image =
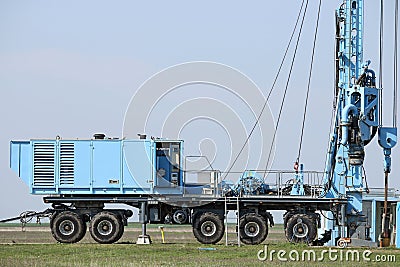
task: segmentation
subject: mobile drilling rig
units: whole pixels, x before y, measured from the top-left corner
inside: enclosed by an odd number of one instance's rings
[[[302,163],[294,172],[265,170],[271,175],[277,176],[275,184],[268,183],[253,171],[244,171],[237,183],[231,185],[222,179],[221,172],[214,170],[201,171],[202,182],[194,184],[186,180],[182,140],[150,139],[143,135],[138,139],[115,139],[99,134],[88,140],[36,139],[25,141],[11,141],[11,167],[29,187],[31,194],[45,194],[44,201],[53,207],[36,215],[50,217],[50,228],[56,241],[70,243],[79,242],[86,233],[88,223],[90,235],[99,243],[112,243],[118,241],[122,235],[128,219],[132,214],[131,207],[139,208],[142,233],[137,242],[150,243],[150,239],[146,232],[146,223],[162,223],[191,224],[196,238],[200,243],[211,244],[219,242],[227,230],[227,213],[235,210],[237,214],[237,230],[240,241],[246,244],[259,244],[267,238],[269,225],[273,227],[274,221],[270,210],[285,210],[284,226],[287,239],[292,242],[305,242],[319,245],[324,244],[344,246],[372,246],[386,243],[390,235],[388,209],[389,204],[400,212],[399,197],[394,193],[388,192],[387,182],[391,167],[391,151],[397,143],[397,130],[395,120],[392,127],[382,127],[382,87],[377,85],[375,72],[370,68],[370,61],[363,60],[364,0],[344,0],[336,12],[336,30],[334,116],[324,173],[304,171]],[[371,192],[369,197],[363,168],[366,147],[375,138],[383,149],[385,182],[384,197]],[[107,203],[126,204],[128,209],[105,209]],[[384,203],[382,224],[376,223],[376,218],[381,216],[379,206]],[[310,177],[323,176],[322,183],[310,183]],[[400,246],[400,230],[396,237],[396,244]],[[318,240],[318,227],[322,236]]]

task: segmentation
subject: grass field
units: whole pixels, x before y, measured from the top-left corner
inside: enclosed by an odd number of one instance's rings
[[[47,225],[26,227],[24,233],[18,225],[2,224],[0,228],[0,266],[265,266],[269,265],[282,266],[400,266],[400,250],[394,248],[376,249],[371,249],[372,254],[368,258],[372,261],[366,262],[362,260],[346,261],[346,250],[332,251],[332,258],[337,254],[337,260],[331,261],[328,256],[328,252],[324,254],[324,261],[318,261],[323,250],[328,248],[323,247],[313,248],[303,245],[286,243],[281,225],[270,229],[268,237],[264,244],[253,246],[244,246],[238,247],[235,243],[236,237],[233,226],[230,226],[229,245],[225,247],[225,236],[218,245],[203,245],[197,242],[188,226],[165,226],[165,232],[166,244],[162,244],[160,233],[157,226],[149,226],[148,233],[152,236],[153,244],[149,245],[136,245],[135,241],[140,233],[140,225],[134,224],[126,228],[124,235],[117,244],[101,245],[94,242],[88,232],[82,241],[77,244],[60,244],[55,241]],[[281,262],[276,255],[279,250],[283,250],[287,252],[282,258],[289,259],[289,253],[295,249],[299,254],[299,261]],[[257,258],[258,251],[263,250],[260,256],[264,256],[265,244],[268,249],[268,257],[271,251],[275,250],[272,263],[269,259],[262,261]],[[312,250],[316,255],[316,260],[308,260],[308,254],[304,254],[306,259],[302,260],[302,252]],[[355,249],[361,256],[365,249]],[[377,262],[378,258],[386,262]],[[342,253],[342,262],[339,258]],[[296,253],[291,254],[295,258]]]

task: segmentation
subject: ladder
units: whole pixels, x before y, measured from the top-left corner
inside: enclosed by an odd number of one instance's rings
[[[232,199],[233,200],[236,200],[236,210],[232,210],[236,212],[236,225],[235,230],[237,237],[237,239],[233,242],[237,242],[238,247],[242,246],[241,245],[239,229],[240,213],[239,197],[226,197],[225,195],[224,201],[225,221],[225,244],[227,247],[230,243],[229,238],[228,216],[229,211],[227,205],[228,199],[230,203]]]

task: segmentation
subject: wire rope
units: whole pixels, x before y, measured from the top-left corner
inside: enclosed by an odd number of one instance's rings
[[[296,57],[300,39],[308,6],[308,0],[307,1],[304,10],[300,27],[296,42],[295,48],[292,59],[288,76],[285,87],[284,93],[282,99],[281,105],[280,107],[276,125],[275,124],[275,128],[269,152],[263,177],[265,179],[269,162],[272,154],[272,149],[276,138],[276,134],[278,129],[282,113],[284,104],[285,102],[286,96],[291,78],[292,73],[294,64]]]
[[[281,61],[280,65],[276,74],[272,85],[269,91],[268,95],[260,112],[254,124],[245,141],[240,150],[236,156],[233,162],[229,168],[226,172],[224,179],[225,179],[228,174],[229,174],[236,163],[247,144],[259,122],[264,111],[267,106],[267,104],[272,93],[274,89],[279,76],[280,76],[281,71],[287,56],[290,47],[298,25],[301,16],[301,12],[303,8],[305,0],[303,0],[298,13],[295,25],[293,29],[283,57]]]
[[[315,52],[316,43],[318,31],[320,15],[321,7],[322,0],[320,0],[319,3],[317,17],[316,25],[314,35],[313,45],[312,52],[310,67],[308,80],[306,96],[304,108],[302,124],[301,131],[299,146],[297,158],[296,162],[299,163],[300,161],[301,152],[304,134],[305,125],[307,110],[309,98],[310,88],[312,75],[313,67]]]

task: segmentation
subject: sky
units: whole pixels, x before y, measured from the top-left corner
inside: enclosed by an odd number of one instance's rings
[[[27,140],[33,138],[54,138],[58,135],[64,138],[90,138],[94,133],[101,132],[113,137],[122,137],[124,117],[131,99],[140,86],[150,77],[168,67],[190,61],[212,61],[235,68],[251,79],[266,97],[272,84],[294,24],[301,1],[286,0],[274,1],[34,1],[8,1],[0,0],[0,115],[0,177],[2,184],[0,188],[0,218],[12,217],[26,210],[42,210],[47,207],[42,203],[42,197],[30,195],[27,186],[9,168],[9,140]],[[307,170],[323,171],[329,135],[333,95],[334,65],[334,10],[341,4],[341,0],[322,2],[321,18],[317,43],[307,119],[301,159]],[[274,158],[271,169],[291,169],[297,156],[302,117],[317,9],[317,1],[310,1],[309,7],[280,124],[277,134]],[[393,82],[393,1],[385,1],[385,39],[383,78],[384,96],[384,124],[391,126],[392,117],[391,110]],[[365,1],[364,58],[373,60],[371,66],[378,74],[379,46],[379,1]],[[376,139],[367,147],[365,165],[369,187],[383,187],[383,153]],[[285,64],[269,104],[272,114],[276,118],[290,65]],[[192,129],[186,127],[181,136],[190,140],[194,133],[200,138],[209,138],[216,125],[194,125]],[[393,166],[389,185],[400,189],[400,151],[397,146],[393,152]],[[199,143],[185,142],[187,151],[197,151]],[[194,91],[212,92],[212,86],[199,85]],[[223,133],[213,141],[225,146]],[[187,97],[197,97],[189,85],[186,92]],[[169,112],[168,99],[160,113]],[[241,119],[252,123],[254,117],[246,117]],[[146,132],[151,136],[159,133]]]

